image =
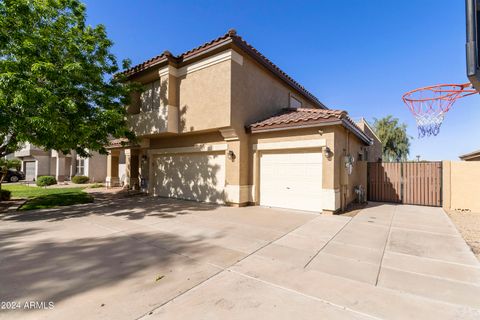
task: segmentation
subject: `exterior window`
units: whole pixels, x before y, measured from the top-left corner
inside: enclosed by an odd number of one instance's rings
[[[301,108],[302,106],[302,105],[301,101],[300,101],[292,95],[290,95],[290,108]]]
[[[85,159],[81,158],[77,158],[77,164],[76,171],[76,175],[85,175]]]

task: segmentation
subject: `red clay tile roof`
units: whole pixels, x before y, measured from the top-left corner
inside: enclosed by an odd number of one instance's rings
[[[346,111],[337,110],[305,108],[301,108],[295,109],[287,108],[273,116],[258,122],[252,124],[248,127],[253,131],[261,130],[265,128],[269,129],[270,128],[294,126],[303,125],[307,122],[309,124],[331,122],[338,121],[346,116]]]
[[[302,86],[256,49],[237,34],[235,30],[231,29],[225,34],[200,46],[185,52],[175,57],[170,51],[166,51],[160,55],[134,66],[121,73],[128,77],[140,72],[160,64],[169,61],[175,64],[181,63],[185,60],[195,55],[199,54],[212,48],[224,44],[233,43],[248,54],[258,62],[303,94],[320,108],[326,108],[316,97]]]
[[[294,127],[306,127],[325,124],[328,125],[340,124],[346,127],[350,130],[366,143],[371,145],[371,140],[355,123],[348,115],[347,111],[339,110],[320,109],[312,108],[300,108],[296,109],[286,108],[278,113],[270,117],[252,124],[247,127],[248,130],[253,133],[274,129],[286,129]]]

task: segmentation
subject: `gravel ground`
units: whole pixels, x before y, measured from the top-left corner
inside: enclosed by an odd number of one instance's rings
[[[447,212],[447,213],[470,247],[478,259],[480,260],[480,213],[453,211]]]

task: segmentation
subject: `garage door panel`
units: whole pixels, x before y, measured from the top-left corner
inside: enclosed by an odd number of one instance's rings
[[[35,170],[36,165],[35,161],[27,161],[29,162],[25,162],[25,180],[27,181],[31,181],[35,180],[35,178],[36,168]]]
[[[155,161],[154,194],[160,196],[200,201],[219,203],[223,203],[225,198],[224,190],[225,184],[225,154],[201,154],[182,154],[158,156]]]
[[[321,152],[287,152],[275,153],[269,152],[261,155],[260,162],[260,204],[262,205],[312,211],[322,211],[322,156]]]

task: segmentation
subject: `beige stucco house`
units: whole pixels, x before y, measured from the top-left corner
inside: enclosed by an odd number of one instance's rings
[[[176,56],[167,51],[126,71],[129,80],[143,83],[144,91],[134,95],[128,109],[130,126],[140,139],[137,145],[124,146],[119,140],[113,141],[109,148],[107,184],[119,185],[118,165],[120,154],[125,154],[126,184],[134,188],[141,188],[152,195],[234,205],[253,204],[313,211],[336,211],[355,199],[354,188],[359,185],[366,186],[366,161],[375,161],[381,156],[378,152],[379,141],[363,119],[358,124],[351,120],[345,111],[329,109],[302,86],[231,30],[227,34],[180,55]]]
[[[78,175],[88,176],[91,182],[104,182],[106,178],[107,168],[106,156],[93,151],[91,158],[82,158],[73,151],[69,154],[65,155],[54,150],[45,150],[27,142],[20,150],[15,152],[14,156],[22,161],[21,167],[27,181],[34,181],[39,176],[50,175],[55,176],[58,182],[62,182],[66,180],[71,180],[71,177]]]

